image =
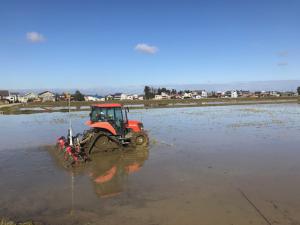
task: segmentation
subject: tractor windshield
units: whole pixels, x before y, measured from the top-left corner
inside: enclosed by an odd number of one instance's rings
[[[105,121],[106,109],[104,108],[93,107],[92,110],[92,112],[90,114],[90,120],[93,122]]]
[[[116,123],[117,126],[120,127],[124,120],[123,118],[122,109],[119,107],[104,108],[98,107],[93,107],[90,116],[91,121],[94,122],[99,122],[110,121]]]

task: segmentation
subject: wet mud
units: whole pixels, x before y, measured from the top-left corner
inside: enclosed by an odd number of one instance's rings
[[[64,113],[38,114],[0,117],[0,194],[0,216],[10,218],[15,221],[36,221],[46,224],[119,224],[132,225],[139,224],[193,225],[272,224],[295,225],[300,224],[300,182],[298,178],[300,173],[300,107],[296,104],[281,105],[238,106],[195,108],[132,110],[129,118],[142,120],[150,136],[150,147],[145,149],[122,151],[99,154],[89,163],[76,169],[62,166],[56,156],[49,154],[49,146],[52,146],[58,136],[64,135],[69,124]],[[75,132],[82,132],[87,112],[77,112],[72,115]]]

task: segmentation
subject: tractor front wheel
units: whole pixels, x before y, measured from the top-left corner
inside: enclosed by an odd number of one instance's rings
[[[148,145],[148,135],[144,132],[137,132],[139,133],[134,133],[132,137],[130,142],[132,143],[130,145],[133,147],[137,147],[139,146],[144,147]]]

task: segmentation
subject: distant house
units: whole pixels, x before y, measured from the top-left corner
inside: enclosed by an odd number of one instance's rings
[[[18,101],[19,93],[11,93],[7,90],[0,90],[0,100],[4,100],[10,103],[14,103]]]
[[[155,95],[155,100],[170,99],[171,97],[171,96],[164,92],[163,92],[159,95]]]
[[[138,95],[138,100],[144,100],[144,95]]]
[[[278,94],[281,96],[297,96],[297,93],[289,91],[284,92]]]
[[[245,90],[241,90],[240,92],[240,96],[245,98],[246,97],[251,97],[252,96],[251,92],[246,90],[245,92]]]
[[[19,101],[20,93],[16,92],[11,92],[10,94],[10,98],[12,101],[13,102],[18,102]]]
[[[197,99],[206,98],[208,97],[208,93],[204,90],[199,90],[201,91],[193,91],[191,94],[193,99]],[[188,92],[187,94],[189,94]]]
[[[270,96],[279,97],[282,95],[278,92],[276,91],[271,91],[270,94]]]
[[[114,96],[112,95],[107,95],[106,97],[105,95],[105,100],[113,100],[114,98]]]
[[[224,91],[226,92],[222,92],[222,97],[226,98],[230,98],[231,97],[231,93],[233,92],[229,91]]]
[[[42,102],[55,102],[55,94],[49,91],[46,91],[41,93],[37,96],[41,99]]]
[[[128,95],[123,93],[120,95],[120,100],[127,100],[128,99]]]
[[[201,97],[203,98],[207,98],[208,97],[208,93],[204,90],[202,90],[201,93]]]
[[[199,94],[199,92],[197,91],[193,91],[191,92],[192,96],[200,95]]]
[[[265,91],[261,91],[260,96],[261,97],[267,97],[271,96],[270,93],[271,92]]]
[[[97,101],[97,98],[93,96],[84,96],[85,101]]]
[[[219,98],[221,98],[223,96],[223,92],[219,91],[216,92],[216,97]]]
[[[38,95],[34,93],[31,92],[26,94],[23,96],[24,101],[27,102],[34,101],[38,99]]]
[[[234,91],[231,91],[231,98],[238,98],[238,93],[235,89]]]
[[[192,98],[193,94],[192,96],[192,93],[185,92],[182,96],[183,99],[188,99]]]
[[[139,95],[135,94],[131,94],[127,95],[124,94],[124,96],[121,96],[121,100],[125,99],[130,100],[135,100],[139,99]]]
[[[203,97],[200,95],[195,95],[194,94],[193,99],[201,99]]]
[[[113,96],[113,100],[121,100],[121,97],[122,93],[115,93]]]
[[[162,98],[162,96],[160,95],[155,95],[154,99],[157,100],[161,100]]]
[[[94,96],[90,95],[88,96],[84,96],[86,102],[87,101],[105,101],[105,98],[104,98],[100,96]]]
[[[8,90],[0,90],[0,100],[3,100],[10,96],[10,94]]]
[[[125,99],[130,100],[134,100],[134,96],[132,95],[127,95],[127,98]]]

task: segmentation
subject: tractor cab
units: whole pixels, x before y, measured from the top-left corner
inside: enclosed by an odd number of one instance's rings
[[[130,132],[139,132],[143,130],[143,125],[140,121],[128,120],[127,113],[129,110],[120,104],[113,103],[111,104],[100,104],[92,105],[91,110],[90,116],[90,120],[85,124],[93,128],[97,128],[102,130],[107,131],[113,135],[117,135],[123,137]]]
[[[121,124],[127,122],[127,113],[126,109],[122,109],[121,107],[102,107],[92,106],[92,110],[90,116],[90,120],[93,122],[105,122],[105,121],[114,123],[118,126],[121,127]]]
[[[123,108],[121,104],[96,104],[98,105],[93,105],[91,108],[90,119],[90,123],[95,129],[96,127],[106,129],[110,127],[109,131],[113,134],[122,136],[125,135],[126,131],[126,125],[128,121],[127,116],[127,109]]]

